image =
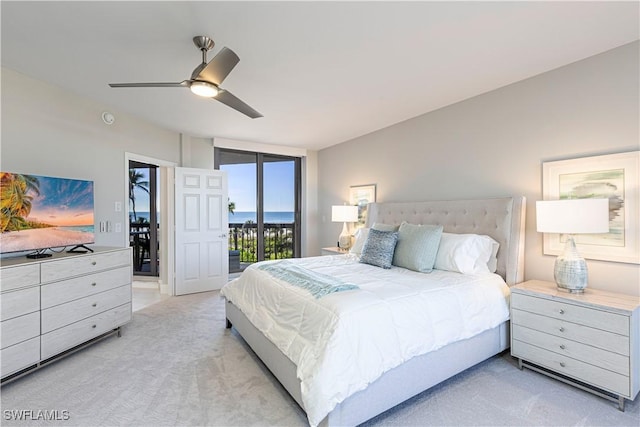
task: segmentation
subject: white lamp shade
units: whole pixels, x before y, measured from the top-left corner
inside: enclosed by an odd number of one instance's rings
[[[536,206],[537,231],[547,233],[579,234],[605,233],[609,232],[609,199],[571,199],[569,200],[537,201]]]
[[[332,222],[356,222],[358,219],[358,206],[341,205],[332,206]]]

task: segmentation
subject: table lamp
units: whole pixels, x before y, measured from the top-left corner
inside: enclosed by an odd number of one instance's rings
[[[358,206],[341,205],[332,206],[332,222],[343,222],[343,228],[338,240],[338,246],[343,249],[348,249],[351,245],[351,235],[348,231],[347,222],[356,222],[358,219]]]
[[[587,286],[588,277],[586,261],[579,255],[574,238],[575,234],[609,233],[609,199],[569,199],[569,200],[537,201],[536,206],[537,231],[545,233],[558,233],[568,235],[563,253],[557,257],[554,267],[554,278],[558,288],[574,293],[582,293]]]

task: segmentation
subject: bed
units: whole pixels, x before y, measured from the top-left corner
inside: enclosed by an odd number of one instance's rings
[[[326,357],[333,362],[324,364],[317,375],[307,373],[301,361],[298,366],[291,360],[307,360],[318,349],[304,347],[304,340],[291,340],[283,344],[267,325],[276,324],[280,319],[262,319],[261,323],[256,320],[255,306],[250,308],[240,295],[249,291],[236,289],[235,281],[223,288],[222,294],[226,299],[227,327],[234,327],[294,399],[308,413],[310,425],[358,425],[462,371],[507,349],[509,344],[508,306],[497,324],[478,333],[466,331],[462,338],[440,345],[433,341],[434,351],[414,350],[409,337],[401,343],[402,351],[393,362],[381,361],[385,366],[374,380],[343,390],[337,390],[332,396],[333,402],[319,401],[319,410],[311,401],[310,378],[318,382],[320,389],[328,383],[341,383],[336,375],[329,381],[322,376],[340,372],[340,360],[350,363],[349,358]],[[500,282],[507,290],[503,298],[508,300],[508,287],[523,281],[523,268],[525,205],[524,196],[475,200],[435,201],[408,203],[373,203],[368,206],[367,229],[376,224],[400,224],[404,222],[412,224],[441,225],[445,233],[484,235],[489,236],[500,245],[496,258],[495,273],[501,277]],[[297,262],[312,268],[341,269],[346,272],[346,268],[362,268],[346,255],[302,259]],[[340,292],[321,298],[331,309],[310,302],[305,311],[333,309],[356,295],[372,293],[367,287],[364,292],[352,291]],[[395,268],[407,277],[421,274],[432,279],[455,280],[434,270],[435,274],[414,273]],[[262,265],[251,269],[236,280],[247,282],[257,280]],[[327,355],[341,351],[329,337]],[[277,300],[277,308],[264,313],[281,311],[291,318],[297,316],[282,308]],[[479,300],[495,291],[475,293],[474,298]],[[298,289],[290,293],[298,299],[306,291]],[[385,278],[393,271],[380,269],[380,278]],[[404,298],[404,304],[413,304],[420,298]],[[401,299],[393,294],[383,305]],[[378,317],[368,315],[366,323]],[[473,306],[474,302],[467,302],[465,307]],[[306,340],[310,347],[315,340]],[[348,324],[363,323],[359,320]],[[339,323],[335,331],[341,331]],[[415,310],[408,305],[408,311]],[[265,316],[262,309],[259,316]]]

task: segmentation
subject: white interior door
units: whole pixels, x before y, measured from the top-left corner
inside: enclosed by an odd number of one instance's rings
[[[175,167],[175,296],[219,289],[228,281],[228,206],[227,197],[228,189],[226,171]]]

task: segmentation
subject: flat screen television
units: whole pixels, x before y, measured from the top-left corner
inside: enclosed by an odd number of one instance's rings
[[[92,250],[83,245],[94,243],[95,239],[94,228],[94,187],[92,181],[5,172],[0,172],[0,232],[0,250],[1,254],[30,251],[30,257],[51,256],[46,253],[46,249],[61,248],[72,246],[71,250],[84,252]]]

